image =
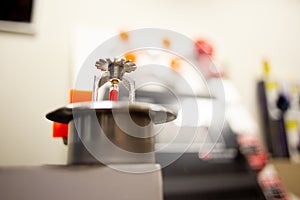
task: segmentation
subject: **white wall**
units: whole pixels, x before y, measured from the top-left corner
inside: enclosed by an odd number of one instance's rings
[[[66,22],[62,18],[64,10],[60,6],[60,0],[54,1],[39,1],[36,6],[37,33],[33,36],[10,33],[0,33],[0,89],[1,93],[0,116],[1,130],[0,134],[1,138],[0,143],[0,165],[20,165],[48,163],[63,163],[65,159],[65,148],[62,144],[61,140],[52,140],[51,123],[44,117],[47,112],[66,103],[68,88],[68,51]]]
[[[108,28],[112,29],[150,27],[167,28],[187,35],[193,38],[200,36],[210,39],[215,45],[218,60],[225,62],[229,75],[241,93],[245,104],[256,118],[255,83],[261,72],[261,59],[265,56],[270,59],[275,76],[296,79],[300,73],[300,0],[264,0],[250,1],[230,0],[224,1],[210,0],[160,0],[162,1],[148,0],[141,1],[137,0],[119,1],[79,0],[75,1],[67,0],[41,0],[37,3],[36,14],[37,32],[35,36],[7,33],[0,33],[0,85],[1,91],[0,118],[1,122],[0,159],[0,165],[12,165],[54,163],[63,163],[65,159],[66,149],[59,140],[51,139],[51,123],[44,118],[44,114],[51,110],[67,103],[68,89],[70,85],[70,31],[72,27],[82,25]]]

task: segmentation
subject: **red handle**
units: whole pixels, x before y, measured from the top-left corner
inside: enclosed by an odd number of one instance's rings
[[[81,102],[91,101],[92,99],[92,92],[90,91],[84,91],[71,89],[69,95],[69,101],[70,103]],[[63,124],[55,122],[53,122],[53,130],[52,130],[54,139],[55,138],[67,138],[68,136],[68,124]]]

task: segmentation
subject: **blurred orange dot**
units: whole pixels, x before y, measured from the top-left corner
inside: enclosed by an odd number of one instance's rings
[[[125,31],[120,31],[119,35],[122,40],[128,40],[129,36],[127,32]]]
[[[137,61],[136,60],[136,55],[133,53],[128,53],[127,55],[126,53],[124,57],[127,59],[125,60],[131,60],[133,62]]]
[[[172,58],[170,65],[173,70],[177,72],[180,72],[180,59],[176,58],[174,58],[173,60]]]
[[[163,39],[163,45],[166,47],[170,47],[171,43],[170,40],[166,39]]]

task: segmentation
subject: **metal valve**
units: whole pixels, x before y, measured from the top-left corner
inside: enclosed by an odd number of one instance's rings
[[[108,58],[104,59],[99,59],[96,63],[95,65],[97,69],[101,70],[103,72],[101,76],[102,77],[95,77],[94,83],[93,96],[93,101],[95,101],[99,100],[98,96],[98,89],[102,86],[107,82],[110,81],[111,83],[110,95],[110,99],[114,101],[118,99],[118,84],[121,80],[122,81],[125,88],[129,90],[129,102],[133,102],[135,98],[134,89],[135,91],[134,85],[134,81],[128,77],[123,77],[125,73],[129,73],[133,71],[137,68],[135,64],[132,61],[122,58],[116,59],[118,58],[114,58],[113,62],[111,59]]]
[[[135,70],[136,69],[136,65],[131,60],[127,61],[123,58],[117,59],[116,58],[112,61],[108,58],[106,59],[98,59],[100,60],[96,62],[95,66],[99,69],[104,72],[107,72],[108,74],[109,79],[111,80],[115,79],[122,80],[123,77],[125,73],[129,73]]]

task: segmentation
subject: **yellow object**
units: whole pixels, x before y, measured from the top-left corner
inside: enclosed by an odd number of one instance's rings
[[[285,126],[287,130],[291,130],[298,129],[298,122],[295,120],[290,120],[286,122],[285,125]]]
[[[266,90],[277,90],[278,88],[278,83],[273,81],[269,81],[271,82],[266,82],[265,85]]]
[[[118,84],[120,82],[116,79],[114,79],[110,81],[112,85],[113,84]]]
[[[268,60],[264,59],[263,62],[263,67],[265,79],[265,89],[268,91],[277,91],[279,87],[277,82],[271,79],[270,78],[270,70],[271,72],[270,66]]]
[[[263,61],[264,73],[265,75],[269,75],[270,73],[270,69],[269,62],[266,60]]]

